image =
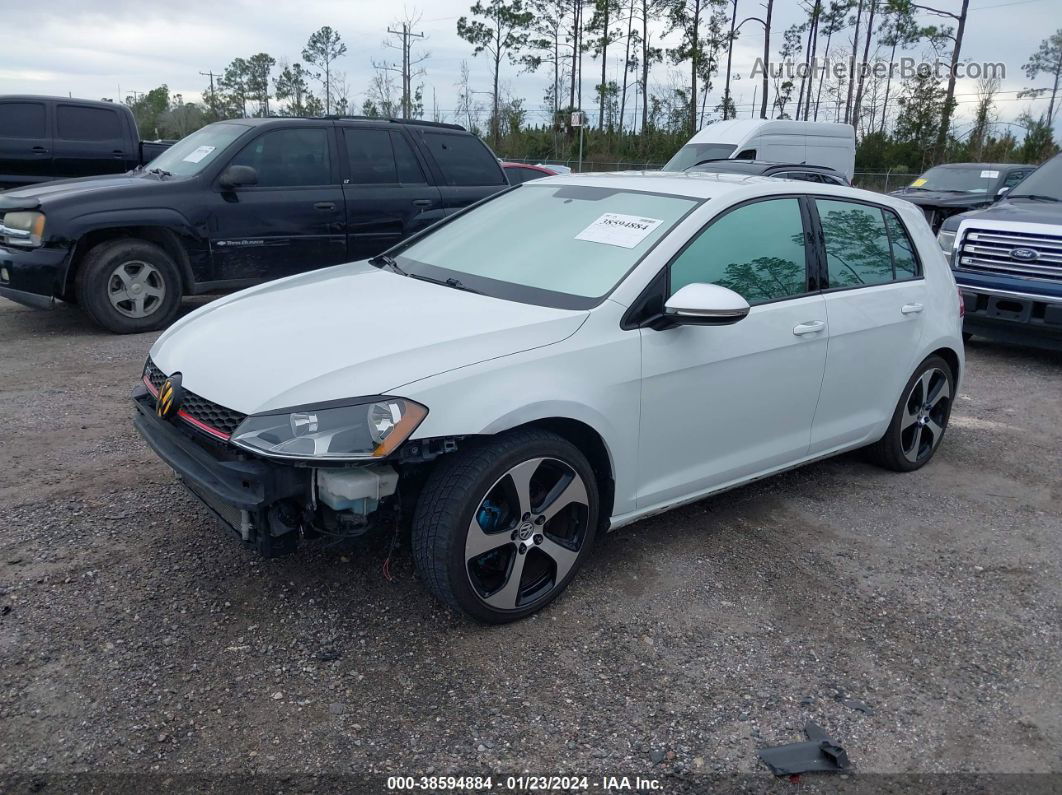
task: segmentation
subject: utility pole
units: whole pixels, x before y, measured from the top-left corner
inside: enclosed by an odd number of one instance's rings
[[[205,72],[201,71],[198,73],[203,76],[209,76],[210,80],[210,104],[215,122],[219,118],[217,110],[215,90],[215,75],[211,69]]]
[[[388,33],[401,37],[402,63],[401,69],[402,81],[402,115],[406,120],[412,116],[412,107],[411,84],[412,79],[411,46],[411,38],[425,39],[425,34],[411,32],[411,20],[403,20],[401,30],[387,29]]]

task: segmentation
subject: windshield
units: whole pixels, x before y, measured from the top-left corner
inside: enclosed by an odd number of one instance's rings
[[[145,167],[149,169],[160,169],[176,176],[190,176],[198,173],[216,158],[231,143],[249,128],[243,125],[228,123],[215,123],[201,129],[182,139],[159,155]]]
[[[397,253],[396,262],[407,274],[443,281],[456,279],[461,286],[501,298],[556,307],[577,309],[595,306],[679,220],[699,204],[699,200],[686,197],[620,190],[612,188],[538,184],[531,182],[500,195],[448,223]]]
[[[1062,201],[1062,153],[1054,157],[1042,165],[1011,190],[1008,195],[1017,198],[1023,195],[1046,196]]]
[[[909,187],[932,191],[972,193],[988,193],[1001,176],[999,170],[977,165],[961,168],[940,166],[932,168],[911,183]]]
[[[684,145],[663,168],[664,171],[683,171],[697,164],[702,161],[716,159],[727,159],[736,150],[736,145],[716,143],[698,143]]]

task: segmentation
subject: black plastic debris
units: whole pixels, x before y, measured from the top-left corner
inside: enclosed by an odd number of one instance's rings
[[[845,749],[828,736],[824,730],[812,721],[807,721],[803,730],[809,741],[761,749],[758,752],[759,757],[771,770],[777,776],[789,776],[809,772],[837,772],[849,770],[850,764]]]
[[[840,703],[849,708],[867,715],[874,715],[874,710],[864,702],[856,699],[840,699]]]

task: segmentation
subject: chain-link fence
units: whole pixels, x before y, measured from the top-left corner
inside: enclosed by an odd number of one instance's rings
[[[549,166],[554,165],[569,169],[573,172],[596,172],[658,170],[665,164],[659,162],[645,161],[607,161],[583,160],[581,164],[578,160],[507,158],[502,157],[507,162]],[[908,184],[912,177],[911,173],[904,171],[854,171],[852,183],[856,188],[885,193]]]

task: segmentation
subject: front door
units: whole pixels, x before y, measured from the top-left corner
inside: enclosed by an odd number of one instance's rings
[[[348,253],[351,260],[358,260],[372,257],[443,217],[439,189],[429,183],[423,166],[406,137],[401,130],[382,127],[347,126],[342,128],[343,144],[347,162],[347,176],[344,180],[343,192],[346,200]]]
[[[251,166],[257,174],[257,184],[232,190],[217,188],[211,222],[211,247],[217,280],[261,281],[336,264],[346,260],[345,207],[337,170],[332,125],[323,123],[317,126],[302,124],[296,127],[268,130],[249,142],[228,164]]]
[[[916,364],[911,353],[920,349],[923,332],[926,288],[912,242],[897,214],[873,204],[818,198],[814,202],[824,237],[828,284],[824,295],[829,325],[829,347],[821,396],[812,434],[812,453],[819,454],[864,442],[873,442],[891,418],[902,389]]]
[[[715,283],[737,291],[753,306],[747,318],[726,326],[680,326],[662,331],[641,329],[643,370],[639,453],[640,473],[638,508],[645,508],[711,490],[797,461],[806,456],[826,359],[827,318],[823,296],[810,290],[809,276],[816,259],[809,254],[806,213],[799,198],[782,197],[739,205],[712,221],[670,264],[668,295],[692,282]]]
[[[48,120],[48,106],[42,101],[18,99],[0,101],[0,190],[7,184],[11,185],[45,181],[52,178],[52,137]]]

